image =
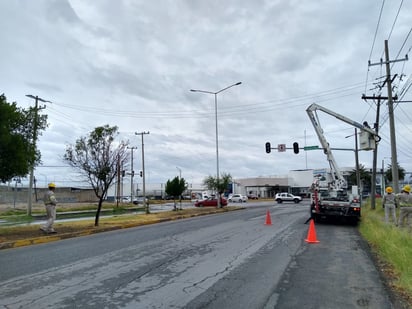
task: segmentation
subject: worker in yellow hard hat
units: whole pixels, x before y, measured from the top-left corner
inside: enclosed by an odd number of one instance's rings
[[[393,194],[393,188],[389,186],[385,188],[386,193],[382,200],[382,205],[384,209],[385,215],[385,222],[389,224],[391,214],[392,214],[393,224],[397,225],[396,211],[397,203],[395,194]]]
[[[54,222],[56,217],[56,209],[57,201],[55,195],[55,191],[56,185],[53,183],[49,183],[48,186],[48,190],[45,194],[43,200],[44,203],[46,208],[47,218],[46,224],[40,228],[43,232],[48,233],[56,233],[56,232],[53,227]]]
[[[399,203],[400,208],[399,219],[399,226],[403,228],[406,224],[407,225],[411,228],[412,220],[412,195],[410,194],[411,190],[411,186],[408,184],[403,187],[402,192],[396,196]]]

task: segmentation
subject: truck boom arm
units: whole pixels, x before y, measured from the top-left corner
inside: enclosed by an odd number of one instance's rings
[[[317,104],[313,102],[306,110],[307,113],[317,134],[317,135],[327,157],[331,169],[333,180],[333,184],[334,188],[338,190],[347,188],[347,183],[340,170],[332,153],[330,146],[325,137],[323,130],[320,125],[319,119],[317,113],[317,109],[324,112],[363,131],[367,132],[373,136],[376,142],[380,140],[380,138],[375,131],[368,126],[363,125],[346,117],[339,114]]]

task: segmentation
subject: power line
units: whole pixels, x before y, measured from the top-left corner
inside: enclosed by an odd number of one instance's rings
[[[371,60],[372,55],[374,47],[376,40],[377,35],[380,23],[382,15],[385,2],[385,0],[383,0],[382,3],[378,19],[377,25],[375,31],[373,42],[372,44],[370,53],[368,61],[369,60]],[[368,70],[369,72],[369,69]]]
[[[255,102],[237,105],[238,106],[220,106],[220,113],[222,116],[236,114],[250,114],[250,112],[259,113],[259,112],[264,113],[279,108],[283,108],[287,103],[289,107],[300,106],[307,104],[309,100],[313,101],[322,102],[334,100],[346,96],[355,95],[359,93],[358,89],[362,86],[363,83],[359,83],[310,94],[283,99],[274,99],[262,102]],[[179,119],[190,118],[203,118],[209,116],[213,110],[196,110],[192,109],[188,110],[173,110],[158,112],[136,112],[109,109],[91,107],[77,105],[73,105],[62,103],[54,103],[64,108],[73,109],[77,111],[90,112],[94,114],[107,115],[120,117],[139,118],[166,118],[164,119],[173,118]],[[53,109],[54,112],[64,118],[64,122],[68,124],[72,124],[72,117],[62,112],[61,109]],[[70,119],[70,122],[65,121]]]
[[[401,0],[400,6],[399,7],[395,18],[390,31],[389,35],[387,39],[389,41],[391,36],[397,20],[401,9],[402,8],[403,0]],[[383,53],[382,56],[383,58]]]
[[[399,56],[407,41],[412,31],[412,27],[411,27],[401,47],[395,59],[398,59]],[[408,54],[411,49],[410,47],[408,51],[406,54]]]

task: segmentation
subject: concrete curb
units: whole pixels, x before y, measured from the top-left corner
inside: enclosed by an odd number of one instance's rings
[[[232,211],[240,210],[246,208],[237,208],[235,209],[227,209],[224,212],[220,211],[212,211],[205,213],[194,214],[177,216],[170,218],[164,218],[146,221],[147,222],[140,222],[115,225],[108,227],[85,230],[78,232],[67,233],[61,234],[56,234],[33,238],[23,239],[12,241],[4,242],[0,243],[0,250],[16,248],[26,246],[41,244],[77,237],[86,236],[94,234],[116,230],[136,227],[141,226],[148,225],[177,220],[188,218],[213,214],[224,213]]]

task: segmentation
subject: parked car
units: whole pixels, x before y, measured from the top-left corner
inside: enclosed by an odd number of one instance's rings
[[[196,201],[194,205],[197,207],[217,207],[217,199],[213,197],[208,198],[203,200],[200,200]],[[222,207],[223,206],[226,206],[228,203],[226,199],[222,198],[220,199]]]
[[[243,195],[239,194],[233,194],[230,196],[229,197],[228,201],[231,202],[238,202],[242,203],[243,202],[247,202],[247,197]]]
[[[144,198],[142,197],[135,197],[133,200],[133,204],[137,205],[140,204],[144,204]],[[146,196],[146,203],[148,202],[148,198]]]
[[[248,199],[258,199],[258,196],[254,194],[250,194],[246,197],[248,197]]]
[[[291,202],[298,203],[302,201],[302,197],[293,195],[294,194],[286,193],[277,193],[275,197],[275,201],[278,203],[287,202]]]

